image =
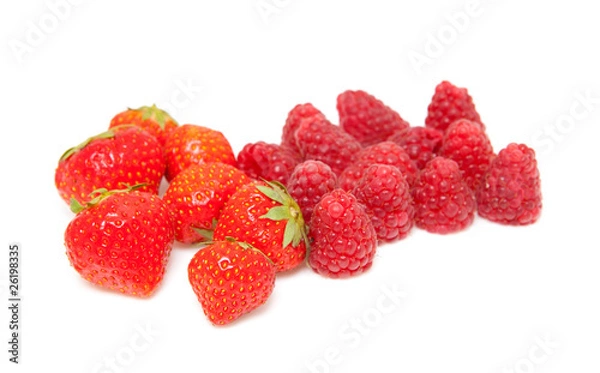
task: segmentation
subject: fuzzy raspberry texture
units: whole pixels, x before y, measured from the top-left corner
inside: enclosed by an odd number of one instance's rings
[[[435,92],[428,107],[428,113],[425,122],[426,127],[434,128],[440,131],[444,132],[449,125],[456,120],[461,119],[468,119],[480,123],[483,129],[485,128],[476,109],[472,99],[466,88],[457,87],[447,81],[443,81],[436,86]]]
[[[440,157],[435,157],[419,173],[417,180],[413,188],[412,193],[415,206],[415,222],[416,226],[432,233],[445,234],[456,232],[466,229],[473,222],[476,209],[475,195],[463,179],[458,165],[455,161]]]
[[[250,177],[256,179],[264,179],[270,181],[277,181],[286,184],[295,167],[300,161],[300,160],[294,152],[283,146],[275,144],[270,144],[260,141],[259,142],[246,144],[239,153],[237,159],[239,169],[243,171]]]
[[[341,127],[332,124],[327,120],[316,116],[302,121],[295,134],[296,143],[304,160],[318,160],[330,166],[334,173],[338,175],[347,167],[355,161],[359,152],[363,149],[360,143],[349,134],[344,131]]]
[[[323,197],[315,207],[310,224],[309,236],[312,241],[308,262],[311,268],[316,272],[326,277],[335,278],[341,278],[359,275],[371,267],[376,252],[377,242],[377,235],[370,219],[363,207],[353,195],[340,189],[336,189]]]
[[[358,159],[354,163],[347,167],[339,177],[338,181],[339,187],[347,191],[351,191],[364,174],[365,170],[372,164],[385,164],[397,167],[404,175],[409,185],[413,185],[418,169],[410,157],[404,149],[395,143],[390,141],[385,141],[366,148],[358,154]]]
[[[386,140],[389,136],[395,132],[409,127],[409,123],[402,119],[400,115],[371,94],[361,90],[354,91],[348,90],[337,96],[337,110],[339,114],[340,126],[359,141],[363,147],[369,146]]]
[[[335,174],[328,165],[319,161],[310,160],[297,165],[288,181],[287,188],[289,193],[299,205],[305,221],[310,221],[314,207],[321,199],[324,195],[334,190],[337,185],[337,178]]]
[[[459,119],[451,124],[446,130],[439,153],[443,157],[456,161],[467,184],[473,191],[477,190],[485,173],[489,167],[495,155],[490,140],[478,123],[464,119]]]
[[[542,205],[541,181],[534,150],[523,144],[510,143],[505,149],[500,151],[485,175],[477,194],[478,211],[480,216],[492,221],[507,225],[525,225],[534,223],[540,217]]]
[[[369,167],[353,189],[352,193],[365,207],[370,217],[378,237],[380,241],[389,242],[405,238],[413,226],[414,218],[414,208],[409,186],[403,174],[394,166],[381,164],[374,164]]]
[[[327,120],[324,114],[310,103],[296,105],[288,114],[287,118],[282,130],[282,136],[281,145],[291,150],[295,153],[299,155],[300,151],[296,143],[296,139],[295,134],[303,120],[311,118],[317,118],[321,120]]]
[[[443,133],[433,128],[419,126],[415,126],[396,132],[389,137],[388,140],[394,142],[402,147],[408,154],[415,164],[418,169],[424,168],[427,162],[436,156],[442,143]]]

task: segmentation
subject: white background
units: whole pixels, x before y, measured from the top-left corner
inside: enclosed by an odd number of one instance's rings
[[[591,372],[600,370],[600,284],[598,231],[598,153],[600,106],[599,16],[594,2],[582,0],[558,2],[505,0],[399,1],[238,0],[226,1],[81,1],[54,10],[44,1],[1,2],[0,9],[0,80],[2,185],[0,287],[0,370],[12,372],[204,372],[223,371],[312,372]],[[335,96],[347,89],[365,89],[398,111],[411,125],[422,125],[436,84],[445,79],[470,90],[496,152],[511,142],[526,143],[537,150],[545,205],[540,221],[529,227],[505,227],[479,219],[466,231],[445,237],[415,229],[406,240],[381,247],[370,272],[345,281],[324,279],[306,268],[278,276],[274,293],[264,307],[224,329],[211,326],[187,283],[187,265],[196,249],[177,246],[172,253],[165,280],[154,296],[143,301],[99,290],[83,281],[67,262],[62,235],[72,215],[54,188],[54,170],[62,151],[107,128],[111,117],[126,108],[156,103],[169,108],[180,123],[194,123],[218,129],[228,137],[237,154],[246,142],[278,142],[287,113],[297,103],[311,102],[336,123]],[[22,245],[22,355],[19,367],[8,363],[8,244],[15,241]],[[402,291],[397,305],[385,297],[391,288]],[[277,11],[260,15],[256,4]],[[410,62],[420,57],[421,66]]]

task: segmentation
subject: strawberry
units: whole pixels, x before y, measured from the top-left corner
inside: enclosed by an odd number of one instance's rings
[[[220,162],[234,166],[237,166],[235,156],[229,142],[221,132],[206,127],[190,124],[186,124],[176,128],[168,133],[165,143],[165,157],[167,165],[166,174],[167,181],[171,181],[181,171],[191,165],[207,162]]]
[[[136,109],[129,108],[113,117],[110,123],[109,128],[125,124],[129,124],[137,126],[145,130],[156,138],[162,146],[164,146],[167,133],[168,133],[179,125],[167,112],[159,108],[155,105],[150,106],[143,106]]]
[[[139,185],[125,189],[108,191],[100,189],[93,193],[94,198],[83,206],[73,199],[71,207],[77,214],[67,227],[64,235],[67,256],[74,269],[86,280],[96,285],[125,294],[141,297],[146,297],[152,294],[163,278],[174,239],[172,221],[167,207],[158,196],[137,190]]]
[[[213,222],[218,219],[221,211],[225,203],[237,189],[251,180],[241,171],[232,166],[218,162],[210,162],[191,166],[179,173],[172,181],[164,194],[163,199],[172,212],[174,219],[175,239],[184,243],[192,243],[212,238]]]
[[[307,240],[305,223],[300,208],[296,202],[288,193],[286,189],[282,184],[275,182],[255,182],[243,186],[226,202],[214,232],[213,239],[218,241],[230,237],[250,244],[260,250],[270,259],[274,262],[278,272],[289,270],[299,265],[305,258],[308,244]]]
[[[156,139],[145,131],[139,128],[131,126],[119,126],[89,138],[79,145],[69,149],[61,157],[55,172],[55,185],[64,201],[69,203],[72,198],[76,199],[81,205],[91,200],[90,193],[100,188],[115,189],[142,183],[146,184],[139,190],[157,194],[161,180],[165,171],[165,163],[160,145]]]
[[[225,325],[252,311],[265,303],[271,294],[275,285],[276,271],[271,261],[260,251],[248,244],[230,240],[214,242],[203,248],[196,253],[188,265],[188,278],[193,290],[202,306],[204,313],[213,325]]]

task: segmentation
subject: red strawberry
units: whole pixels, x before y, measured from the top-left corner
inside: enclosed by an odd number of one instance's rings
[[[455,161],[440,157],[435,157],[420,171],[412,191],[415,207],[415,225],[432,233],[446,234],[466,229],[473,221],[476,207],[474,194],[463,179],[458,165]]]
[[[211,162],[190,166],[177,175],[172,181],[166,191],[163,199],[173,214],[174,218],[175,239],[184,243],[192,243],[202,241],[211,238],[214,223],[218,218],[225,203],[235,191],[251,180],[243,172],[232,166],[217,162]]]
[[[337,184],[337,178],[329,166],[319,161],[309,160],[297,165],[289,179],[287,187],[290,194],[297,202],[301,209],[303,215],[306,222],[309,222],[312,214],[313,208],[325,194],[334,190]]]
[[[318,160],[330,166],[333,171],[338,175],[349,165],[355,161],[358,153],[362,148],[359,142],[341,128],[332,124],[324,118],[314,117],[309,119],[302,121],[296,133],[296,143],[304,160]]]
[[[414,208],[409,186],[403,174],[395,166],[380,164],[374,164],[367,169],[352,191],[357,200],[364,205],[372,221],[379,240],[388,242],[405,238],[413,226],[414,218]]]
[[[339,187],[347,191],[351,191],[364,174],[365,170],[372,164],[385,164],[397,167],[404,175],[409,185],[413,184],[418,170],[414,163],[404,149],[398,145],[390,141],[385,141],[366,148],[357,155],[357,160],[345,169],[338,179]]]
[[[79,145],[68,150],[62,155],[55,171],[55,185],[64,201],[69,203],[72,198],[76,199],[79,203],[84,204],[90,200],[90,193],[100,188],[113,189],[142,183],[146,185],[139,190],[157,194],[161,180],[165,171],[165,164],[161,146],[155,138],[140,128],[128,126],[122,126],[111,129],[88,139]]]
[[[281,145],[291,150],[295,153],[299,155],[300,151],[296,143],[296,139],[295,135],[302,121],[313,117],[322,120],[326,120],[325,115],[311,104],[309,103],[296,105],[289,113],[282,131],[282,136]]]
[[[366,92],[361,90],[355,91],[348,90],[340,94],[337,98],[337,109],[339,114],[340,126],[348,133],[358,140],[362,146],[369,146],[384,141],[395,132],[409,127],[409,123],[402,119],[399,114],[387,106],[380,100]]]
[[[94,199],[83,206],[73,201],[72,208],[77,214],[69,224],[65,232],[65,244],[68,258],[75,270],[86,280],[96,285],[125,294],[141,297],[146,297],[152,294],[162,280],[174,240],[172,221],[167,207],[158,196],[148,193],[137,191],[135,186],[128,189],[108,191],[103,188],[94,193]]]
[[[288,193],[284,186],[276,182],[257,182],[244,185],[227,201],[222,211],[213,235],[213,240],[223,240],[228,237],[250,244],[263,252],[267,257],[273,261],[278,272],[291,269],[299,265],[305,259],[307,247],[306,228],[302,213],[298,205]]]
[[[436,156],[442,143],[443,133],[433,128],[427,127],[414,126],[397,132],[388,138],[388,141],[391,141],[401,146],[415,163],[416,167],[420,169],[424,168],[427,162]]]
[[[477,199],[479,215],[489,220],[503,224],[512,225],[525,225],[534,223],[540,217],[542,206],[541,182],[534,150],[523,144],[512,143],[499,152],[485,175],[477,194]]]
[[[151,106],[145,106],[135,109],[130,108],[114,116],[110,123],[109,128],[125,124],[135,125],[145,130],[156,138],[163,147],[168,133],[179,125],[167,112],[159,108],[155,105]]]
[[[472,99],[466,88],[460,88],[447,81],[443,81],[436,86],[435,92],[428,107],[428,113],[425,122],[426,127],[434,128],[440,131],[444,132],[451,123],[459,119],[467,119],[479,123],[484,130],[485,128],[476,109]]]
[[[213,325],[225,325],[252,311],[265,303],[274,289],[276,275],[275,268],[270,260],[260,251],[248,244],[232,241],[218,241],[203,248],[196,253],[188,265],[188,278],[193,290],[202,306],[204,313]]]
[[[221,132],[206,127],[190,124],[186,124],[176,128],[169,133],[166,139],[165,146],[165,157],[167,165],[166,177],[169,182],[181,171],[191,165],[207,162],[218,162],[238,166],[233,151],[229,142]]]
[[[465,119],[459,119],[451,124],[446,130],[439,153],[443,157],[456,161],[467,184],[473,191],[477,190],[480,183],[491,162],[495,156],[493,150],[490,140],[479,124]]]
[[[376,252],[377,242],[377,235],[370,219],[363,207],[353,195],[341,189],[337,189],[325,195],[314,208],[310,224],[309,234],[312,242],[308,262],[314,271],[326,277],[339,278],[358,275],[370,268]]]
[[[285,185],[296,165],[301,161],[297,155],[286,147],[274,144],[269,144],[261,141],[259,142],[246,144],[240,152],[237,159],[239,169],[243,171],[249,176],[255,179],[263,179],[271,181],[277,181]]]

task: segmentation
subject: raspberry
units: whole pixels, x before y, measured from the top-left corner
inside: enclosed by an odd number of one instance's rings
[[[443,133],[433,128],[416,126],[417,127],[410,127],[396,132],[389,137],[388,140],[394,142],[402,147],[408,154],[415,164],[418,169],[424,168],[427,162],[436,156],[442,143]]]
[[[353,195],[340,189],[336,189],[325,195],[314,208],[310,224],[309,236],[312,241],[308,262],[314,271],[326,277],[339,278],[358,275],[371,267],[377,245],[377,235],[370,219],[362,206]]]
[[[304,160],[318,160],[330,166],[337,176],[349,165],[354,162],[362,147],[358,141],[348,134],[340,127],[332,124],[327,120],[316,116],[306,120],[302,121],[295,135],[296,141]]]
[[[500,151],[485,175],[477,194],[477,199],[479,215],[489,220],[508,225],[525,225],[533,223],[540,217],[542,205],[541,182],[534,150],[522,144],[511,143],[504,149]]]
[[[361,90],[353,91],[348,90],[340,94],[337,98],[337,109],[339,114],[340,126],[348,133],[354,137],[364,146],[369,146],[386,140],[390,135],[399,130],[404,129],[409,127],[409,123],[403,120],[399,114],[387,106],[380,100],[366,92]]]
[[[390,165],[374,164],[369,167],[353,189],[352,194],[356,196],[357,200],[365,206],[367,212],[370,216],[379,240],[389,242],[406,237],[413,225],[414,209],[408,183],[402,173],[395,167]]]
[[[250,143],[245,145],[238,155],[238,168],[254,179],[258,179],[262,178],[269,181],[277,181],[286,184],[289,177],[300,160],[293,152],[285,147],[275,144],[269,144],[261,141],[256,143]]]
[[[420,172],[412,191],[415,207],[415,225],[432,233],[446,234],[466,229],[473,221],[476,208],[475,197],[473,192],[462,178],[458,164],[454,161],[438,156],[430,161]]]
[[[395,143],[386,141],[366,148],[359,153],[357,161],[345,169],[338,179],[339,187],[350,192],[361,178],[366,170],[370,165],[377,163],[391,165],[397,167],[403,174],[410,186],[412,185],[418,171],[414,163],[404,149]]]
[[[452,123],[446,130],[439,153],[443,157],[456,161],[467,184],[473,191],[476,191],[493,158],[495,157],[492,146],[488,137],[478,123],[464,119],[460,119]]]
[[[337,184],[337,178],[329,166],[324,163],[319,161],[310,160],[297,165],[288,181],[287,188],[289,193],[300,206],[305,222],[311,221],[310,220],[314,207],[325,194],[334,190]]]
[[[323,113],[317,109],[310,103],[296,105],[289,113],[282,131],[282,138],[281,145],[290,149],[295,153],[300,154],[300,151],[296,143],[295,134],[302,121],[306,119],[315,117],[324,120],[326,119]]]
[[[428,107],[428,114],[425,121],[426,127],[434,128],[443,132],[454,121],[460,119],[468,119],[479,123],[485,129],[477,112],[473,101],[466,88],[460,88],[447,81],[443,81],[436,86],[435,92]]]

